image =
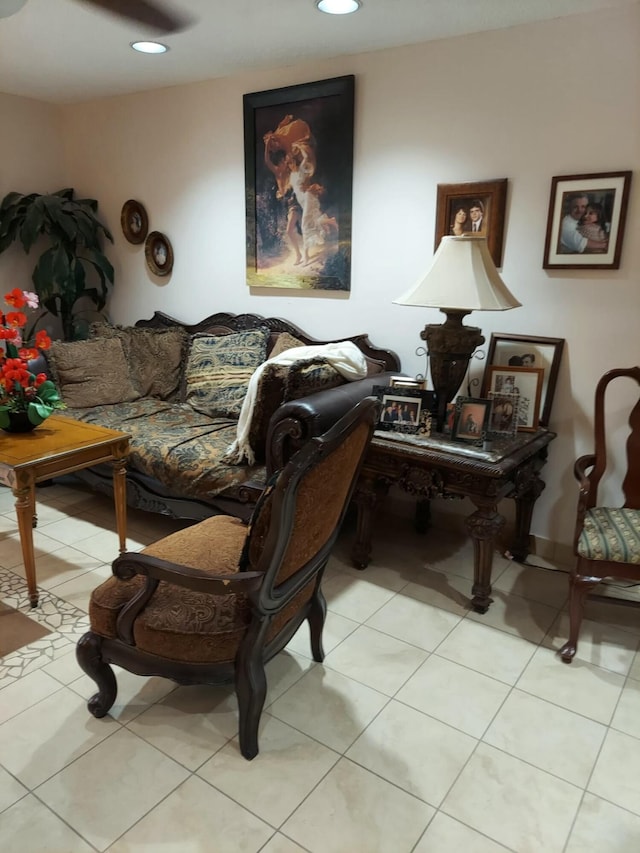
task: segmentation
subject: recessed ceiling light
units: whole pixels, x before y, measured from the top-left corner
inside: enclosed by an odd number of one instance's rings
[[[165,45],[157,42],[147,41],[131,42],[131,47],[136,51],[149,54],[160,54],[166,52],[169,48]]]
[[[361,0],[316,0],[316,5],[319,10],[326,13],[339,15],[352,13],[358,10],[362,4],[361,5]]]

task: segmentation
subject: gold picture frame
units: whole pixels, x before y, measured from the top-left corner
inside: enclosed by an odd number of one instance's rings
[[[462,236],[466,234],[473,236],[476,213],[480,216],[478,236],[486,237],[488,249],[497,268],[502,266],[507,190],[508,178],[487,181],[452,184],[437,184],[436,225],[434,251],[437,249],[443,236]],[[459,211],[463,211],[465,215],[464,221],[460,222]]]

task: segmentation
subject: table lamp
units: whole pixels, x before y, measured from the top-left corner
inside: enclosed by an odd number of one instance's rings
[[[419,335],[427,344],[432,381],[437,400],[436,430],[441,432],[445,421],[447,404],[454,398],[464,378],[471,355],[485,340],[479,327],[464,326],[461,319],[473,310],[507,310],[521,305],[510,292],[498,274],[484,237],[460,236],[447,236],[442,238],[427,274],[411,289],[393,303],[413,306],[439,308],[447,317],[443,324],[428,324]]]

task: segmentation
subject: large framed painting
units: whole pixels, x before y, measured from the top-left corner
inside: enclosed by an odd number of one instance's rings
[[[543,269],[619,269],[631,177],[630,171],[581,175],[555,176],[552,180],[543,263]]]
[[[455,184],[438,184],[437,189],[435,249],[436,251],[443,236],[477,236],[486,238],[488,248],[496,267],[501,267],[502,261],[507,188],[507,178],[483,182],[470,182]]]
[[[247,244],[246,253],[247,281],[248,286],[346,291],[350,291],[354,99],[354,75],[336,78],[244,95],[244,130]]]

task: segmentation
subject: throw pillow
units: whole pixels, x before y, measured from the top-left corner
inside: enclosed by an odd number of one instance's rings
[[[268,358],[272,358],[291,348],[305,346],[305,344],[300,340],[287,332],[281,332],[278,336]]]
[[[47,353],[47,359],[55,382],[66,405],[72,408],[91,407],[126,402],[132,402],[140,398],[140,394],[131,381],[128,367],[121,341],[116,338],[96,338],[91,340],[68,342],[54,341]]]
[[[199,412],[210,416],[238,418],[249,381],[256,368],[265,360],[268,330],[259,329],[218,336],[203,334],[193,336],[185,372],[186,402]]]
[[[290,366],[287,376],[284,398],[284,402],[295,400],[308,395],[342,385],[346,381],[342,375],[329,364],[319,357],[309,360],[297,362]]]
[[[174,398],[178,392],[183,364],[188,341],[188,333],[181,328],[156,329],[141,327],[112,326],[106,323],[97,323],[92,326],[91,332],[93,337],[115,337],[121,340],[129,365],[132,379],[138,388],[142,396],[169,400]]]
[[[284,400],[286,378],[290,369],[288,365],[267,364],[261,374],[256,391],[256,396],[253,408],[249,433],[249,443],[254,453],[257,462],[263,462],[266,456],[266,442],[270,420],[272,416]]]

